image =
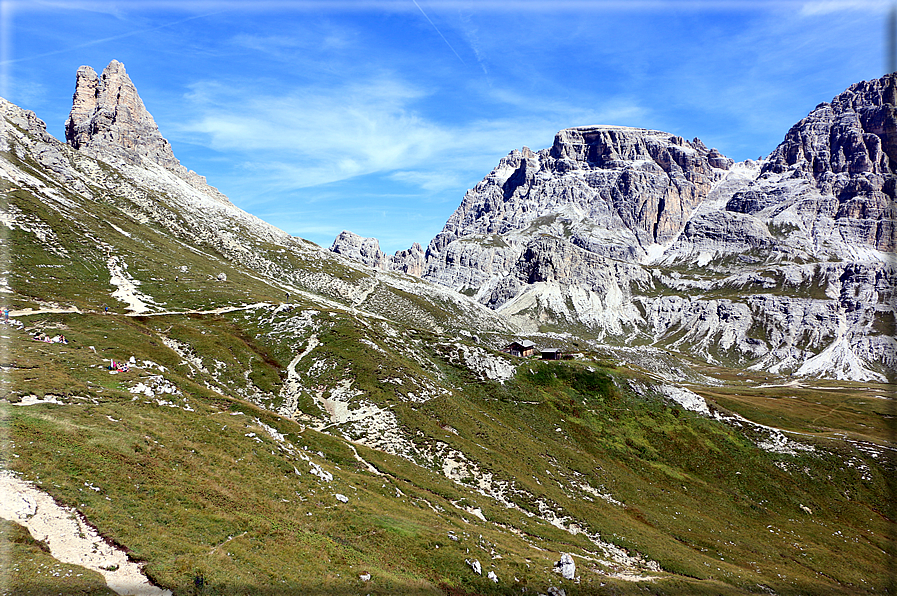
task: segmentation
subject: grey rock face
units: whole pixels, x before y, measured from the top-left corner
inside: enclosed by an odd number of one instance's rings
[[[771,153],[762,174],[783,174],[812,180],[822,195],[836,198],[820,206],[820,215],[836,220],[839,232],[848,234],[846,240],[871,246],[882,251],[894,251],[894,220],[897,216],[894,202],[897,183],[895,168],[897,161],[897,72],[878,79],[857,83],[833,99],[831,103],[821,103],[806,117],[792,127],[781,144]],[[759,202],[765,201],[760,183]]]
[[[380,249],[378,240],[374,238],[365,238],[348,231],[343,231],[337,237],[330,248],[330,251],[353,259],[375,269],[384,269],[386,256]]]
[[[603,342],[628,345],[635,341],[693,355],[710,362],[768,370],[876,380],[897,361],[897,346],[886,322],[893,320],[897,273],[893,263],[897,137],[894,74],[875,81],[858,83],[796,124],[766,161],[736,163],[700,142],[653,130],[606,126],[560,130],[550,149],[513,151],[465,196],[440,233],[428,245],[422,278],[463,292],[525,327],[562,331],[585,330]]]
[[[423,272],[424,262],[424,251],[418,243],[414,243],[410,249],[398,251],[392,256],[387,255],[379,248],[379,241],[375,238],[365,238],[348,231],[344,231],[339,234],[330,247],[330,251],[358,261],[372,268],[384,271],[399,271],[419,278]]]
[[[114,152],[123,159],[137,165],[141,157],[150,159],[169,169],[180,165],[175,157],[167,140],[162,137],[154,120],[145,107],[124,67],[120,62],[113,60],[103,71],[100,78],[90,66],[81,66],[76,73],[76,85],[71,113],[66,123],[66,140],[77,149],[89,149],[95,152]]]
[[[428,261],[440,254],[449,243],[459,237],[472,234],[499,234],[539,227],[546,215],[560,214],[567,236],[578,245],[589,246],[616,258],[638,259],[649,245],[670,240],[679,232],[696,205],[706,197],[715,181],[720,179],[731,162],[696,139],[691,143],[668,133],[635,128],[602,126],[565,129],[557,134],[552,148],[535,153],[527,148],[510,153],[489,176],[468,192],[441,232],[427,247]],[[607,230],[619,232],[610,237]]]
[[[158,164],[204,192],[212,191],[220,202],[229,202],[218,190],[208,186],[205,178],[182,166],[174,155],[170,144],[161,134],[152,116],[146,109],[133,83],[120,62],[112,60],[99,77],[90,66],[81,66],[76,73],[76,82],[72,108],[65,125],[66,140],[73,147],[93,157],[115,165],[127,164],[140,167],[147,162]]]

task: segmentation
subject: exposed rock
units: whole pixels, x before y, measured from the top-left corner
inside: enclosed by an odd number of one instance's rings
[[[716,363],[836,378],[881,379],[880,369],[894,366],[897,348],[884,321],[893,320],[897,273],[888,252],[894,249],[897,134],[895,75],[858,84],[816,109],[792,128],[766,161],[735,163],[696,138],[689,142],[667,132],[603,125],[558,131],[552,147],[535,152],[525,147],[502,158],[495,169],[467,193],[440,233],[428,244],[425,261],[384,256],[374,239],[336,240],[333,249],[379,269],[407,271],[471,296],[529,330],[583,330],[600,340],[625,345],[636,339]]]
[[[90,149],[93,153],[114,152],[123,159],[138,165],[140,157],[147,158],[169,169],[180,165],[175,157],[167,140],[162,137],[154,120],[145,107],[123,65],[114,59],[103,71],[100,78],[90,66],[81,66],[76,73],[76,85],[71,112],[65,126],[67,141],[77,149]]]
[[[713,183],[724,175],[724,171],[711,165],[708,158],[711,154],[701,142],[695,146],[681,138],[664,132],[625,127],[595,126],[566,129],[557,133],[552,148],[535,153],[525,147],[506,156],[492,173],[466,194],[461,204],[427,249],[428,262],[455,239],[472,234],[502,234],[541,224],[540,219],[553,214],[566,214],[568,236],[578,239],[577,244],[603,246],[610,242],[614,257],[628,254],[633,259],[643,254],[646,246],[672,239],[681,229],[693,209],[709,192]],[[624,232],[608,239],[608,230]],[[719,153],[714,152],[715,162],[721,163]]]
[[[465,564],[466,562],[477,575],[482,575],[482,568],[480,562],[476,559],[471,560],[465,559]]]
[[[763,170],[764,174],[787,174],[812,179],[822,194],[835,197],[838,201],[829,203],[819,214],[836,220],[839,233],[847,234],[846,241],[869,245],[881,251],[893,251],[897,209],[894,204],[896,183],[897,143],[897,72],[875,80],[857,83],[833,99],[831,103],[821,103],[806,117],[792,127],[781,144],[771,154]]]
[[[139,166],[147,162],[155,163],[172,172],[199,189],[215,196],[219,201],[230,202],[218,190],[208,186],[205,178],[182,166],[175,156],[169,143],[161,134],[152,116],[146,109],[133,83],[120,62],[112,60],[99,77],[90,66],[81,66],[76,73],[76,82],[72,108],[65,125],[66,140],[71,146],[105,162],[117,165],[122,163]]]
[[[423,248],[418,243],[414,243],[410,249],[398,251],[392,256],[387,255],[379,248],[379,241],[375,238],[365,238],[348,231],[343,231],[336,238],[331,246],[330,251],[358,261],[372,268],[387,271],[399,271],[417,277],[422,275],[425,261]]]
[[[562,553],[560,560],[554,565],[554,571],[561,574],[566,579],[574,580],[576,569],[575,563],[571,555],[567,553]]]
[[[425,255],[424,251],[419,243],[415,242],[410,249],[395,252],[394,256],[390,257],[390,269],[396,271],[400,271],[416,277],[421,277],[423,273],[425,264]]]
[[[348,231],[343,231],[336,238],[330,248],[330,251],[356,260],[370,267],[377,269],[384,269],[386,255],[380,250],[378,240],[374,238],[365,238]]]

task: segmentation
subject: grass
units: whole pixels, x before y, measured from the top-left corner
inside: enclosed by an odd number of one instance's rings
[[[748,425],[728,425],[673,406],[656,391],[649,370],[609,363],[596,355],[574,362],[521,361],[515,377],[499,384],[451,362],[446,345],[466,340],[436,330],[503,331],[495,321],[436,292],[403,290],[297,240],[279,244],[250,236],[240,227],[217,231],[246,236],[249,255],[233,253],[221,235],[203,227],[194,239],[190,216],[150,190],[128,199],[115,190],[128,181],[106,164],[89,203],[11,153],[7,156],[80,207],[64,213],[36,189],[4,187],[4,200],[54,233],[44,242],[33,232],[17,229],[8,236],[14,260],[9,280],[12,306],[38,306],[53,301],[80,306],[85,314],[29,315],[24,329],[3,327],[4,402],[0,402],[0,463],[85,515],[105,537],[126,548],[154,581],[178,594],[501,594],[546,593],[553,584],[569,594],[872,594],[894,589],[891,565],[895,552],[894,459],[888,450],[872,456],[867,444],[893,446],[893,419],[885,385],[819,383],[816,387],[758,388],[760,377],[732,368],[712,371],[726,386],[695,388],[719,408],[794,432],[811,450],[777,453],[759,447],[770,435]],[[184,311],[260,302],[272,305],[226,313],[123,316],[117,302],[108,317],[97,313],[111,292],[103,238],[110,239],[144,292],[166,309]],[[14,580],[28,590],[64,590],[45,570],[57,564],[17,526],[0,525],[20,566]],[[366,428],[364,423],[332,425],[316,399],[343,399],[351,412],[371,404],[387,412],[394,425]],[[651,582],[626,582],[604,548],[623,549]],[[295,361],[296,415],[278,416],[290,363]],[[575,553],[580,583],[566,581],[550,571],[562,552]],[[500,577],[498,584],[473,573],[465,560],[475,559]],[[69,345],[34,342],[30,333],[66,334]],[[11,405],[29,395],[51,396],[65,404]],[[135,358],[128,373],[111,374],[107,361]],[[314,291],[318,296],[291,295],[291,308],[279,308],[289,287]],[[175,393],[138,393],[138,384],[176,387]],[[103,593],[97,578],[84,574],[84,593]],[[361,394],[341,397],[333,391],[347,380]],[[688,357],[671,357],[654,366],[680,366]],[[684,274],[722,275],[684,268]],[[445,477],[454,464],[459,480]],[[364,313],[353,306],[364,295]],[[227,282],[209,280],[224,271]]]
[[[105,580],[99,573],[78,565],[62,563],[51,556],[49,548],[46,543],[33,538],[27,529],[11,521],[0,519],[0,552],[4,553],[4,565],[0,570],[0,589],[11,596],[54,596],[61,594],[76,596],[114,596],[116,593],[107,587]]]
[[[722,593],[747,591],[758,574],[779,593],[820,590],[850,593],[868,585],[887,585],[886,564],[879,548],[893,553],[886,475],[889,463],[819,438],[820,455],[780,456],[757,449],[751,435],[671,406],[656,396],[631,394],[625,369],[596,367],[596,363],[526,362],[505,385],[475,380],[467,370],[450,366],[425,331],[406,337],[426,366],[392,348],[385,357],[360,341],[364,338],[389,348],[390,338],[350,318],[328,315],[333,325],[312,353],[317,360],[335,362],[334,375],[346,364],[365,397],[390,408],[420,454],[441,444],[463,453],[494,481],[507,483],[511,510],[475,491],[476,477],[458,485],[431,466],[356,445],[359,455],[386,476],[372,475],[338,435],[321,434],[254,405],[207,388],[246,384],[246,368],[267,361],[275,372],[289,350],[275,345],[273,329],[283,327],[261,310],[222,316],[121,317],[94,315],[46,315],[40,325],[65,325],[69,346],[32,342],[24,332],[9,331],[18,365],[41,366],[40,382],[29,381],[28,392],[51,395],[69,385],[68,406],[2,406],[11,457],[3,462],[86,515],[107,536],[126,546],[158,583],[188,595],[201,575],[205,593],[252,593],[252,586],[271,586],[272,592],[314,588],[322,593],[443,593],[450,589],[482,594],[501,589],[473,575],[463,562],[476,536],[492,542],[501,559],[484,558],[501,576],[544,587],[557,552],[595,551],[593,543],[528,516],[546,505],[616,545],[659,562],[672,575],[656,584],[662,592],[680,584],[697,591],[712,584]],[[180,407],[167,407],[127,390],[147,373],[139,369],[118,376],[94,365],[105,362],[82,342],[90,342],[101,352],[122,340],[131,354],[163,365],[184,396],[169,398]],[[379,381],[385,376],[430,380],[452,388],[452,394],[411,404]],[[189,368],[159,341],[162,331],[191,346],[204,362],[228,362],[219,376]],[[584,562],[583,594],[602,581],[630,594],[637,586],[608,578],[609,568]],[[331,484],[319,481],[299,454],[304,453],[336,476]],[[288,451],[267,435],[255,418],[285,434],[294,451]],[[584,484],[625,504],[616,506],[580,489]],[[489,521],[485,524],[454,504],[480,508]],[[850,557],[840,553],[835,528],[850,541]],[[872,480],[862,480],[860,468],[843,466],[848,459],[867,468]],[[447,537],[449,530],[472,538],[456,543]],[[350,496],[347,505],[334,500],[336,492]],[[815,511],[811,519],[800,512],[801,503]],[[371,583],[358,584],[361,573],[372,573]],[[102,492],[84,490],[85,481],[98,485]],[[331,385],[342,375],[317,379]]]
[[[844,437],[881,444],[888,444],[895,435],[894,405],[890,400],[881,398],[889,391],[886,385],[869,384],[816,381],[812,386],[739,387],[727,386],[698,388],[697,392],[727,409],[738,412],[756,422],[792,431],[835,438]]]

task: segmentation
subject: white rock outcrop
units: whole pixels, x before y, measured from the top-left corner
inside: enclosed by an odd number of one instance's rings
[[[555,564],[554,569],[555,572],[560,574],[566,579],[574,580],[576,573],[576,568],[575,563],[571,555],[567,553],[562,553],[559,561]]]

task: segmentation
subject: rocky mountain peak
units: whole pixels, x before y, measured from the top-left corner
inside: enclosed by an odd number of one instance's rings
[[[761,204],[772,205],[782,201],[762,189],[764,180],[780,175],[806,181],[817,188],[821,194],[837,199],[821,205],[821,213],[835,220],[843,229],[842,236],[857,244],[866,244],[885,252],[894,250],[894,221],[897,217],[894,200],[897,195],[897,77],[896,72],[878,79],[856,83],[827,103],[821,103],[789,130],[781,144],[772,152],[763,168],[760,182],[747,192],[760,198]],[[741,197],[736,196],[730,208],[738,212]]]
[[[180,166],[167,140],[163,138],[152,116],[146,109],[133,83],[120,62],[112,60],[99,77],[90,66],[81,66],[76,73],[76,85],[71,113],[66,123],[66,139],[73,147],[95,153],[113,154],[124,161],[136,165],[144,158],[170,169]]]
[[[584,126],[561,130],[556,134],[552,147],[535,153],[528,149],[511,151],[487,177],[468,192],[441,232],[428,246],[428,259],[438,258],[448,244],[458,238],[471,234],[505,234],[528,229],[549,217],[560,215],[569,236],[575,244],[615,258],[638,260],[652,244],[666,242],[677,236],[695,207],[708,196],[714,182],[722,178],[733,162],[697,140],[690,142],[679,136],[660,131],[620,126]]]
[[[422,275],[425,263],[424,252],[419,243],[413,243],[410,249],[398,251],[393,255],[387,255],[380,249],[379,242],[376,238],[366,238],[349,231],[343,231],[335,239],[329,250],[362,263],[372,268],[387,271],[399,271],[419,277]]]
[[[843,173],[842,184],[850,175],[867,174],[883,176],[894,175],[897,162],[897,74],[893,73],[879,79],[856,83],[829,102],[823,102],[789,130],[783,141],[769,157],[763,171],[778,173],[793,170],[813,178],[824,192],[832,190],[838,195],[838,175]]]
[[[90,66],[80,66],[77,72],[72,108],[65,125],[66,140],[71,146],[96,158],[114,164],[126,164],[137,166],[156,164],[170,171],[196,188],[213,196],[220,201],[230,203],[225,197],[214,188],[207,185],[205,177],[185,168],[174,155],[170,144],[162,135],[154,119],[145,106],[122,63],[113,59],[99,76]]]

